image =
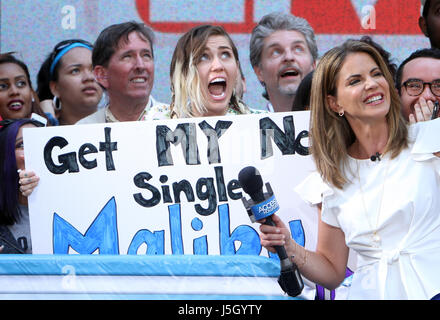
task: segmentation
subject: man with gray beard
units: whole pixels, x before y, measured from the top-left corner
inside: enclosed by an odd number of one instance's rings
[[[269,101],[266,107],[268,111],[275,112],[291,111],[297,89],[302,79],[315,68],[318,55],[318,51],[313,29],[305,19],[288,14],[279,12],[274,12],[263,17],[253,30],[250,42],[250,60],[255,73],[258,79],[265,89],[263,96]]]

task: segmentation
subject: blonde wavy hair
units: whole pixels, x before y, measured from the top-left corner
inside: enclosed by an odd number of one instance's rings
[[[223,36],[229,41],[235,58],[237,63],[237,81],[241,81],[239,69],[239,61],[238,50],[230,37],[222,27],[209,25],[203,25],[192,28],[179,39],[172,57],[170,68],[170,76],[172,97],[170,107],[172,118],[181,118],[194,117],[198,114],[203,114],[207,113],[206,103],[202,94],[200,78],[197,69],[197,64],[205,50],[207,41],[210,36]],[[228,106],[240,114],[246,114],[250,113],[249,108],[243,103],[234,90]]]
[[[402,150],[408,146],[408,131],[406,123],[401,113],[400,99],[394,87],[393,78],[381,54],[372,46],[364,42],[353,40],[347,40],[343,44],[328,51],[321,59],[314,73],[311,91],[310,141],[310,149],[318,171],[326,182],[340,189],[349,181],[344,173],[348,160],[348,148],[356,139],[353,131],[345,117],[340,117],[331,109],[327,99],[328,95],[337,97],[337,80],[339,72],[348,55],[354,53],[366,53],[374,60],[382,72],[390,88],[391,106],[386,118],[389,130],[389,136],[384,153],[390,153],[391,158],[395,158]]]

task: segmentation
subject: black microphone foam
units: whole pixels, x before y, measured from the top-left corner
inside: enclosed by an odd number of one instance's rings
[[[238,179],[240,184],[242,188],[252,199],[256,203],[264,201],[263,185],[263,181],[261,175],[255,167],[249,166],[244,168],[239,172]]]

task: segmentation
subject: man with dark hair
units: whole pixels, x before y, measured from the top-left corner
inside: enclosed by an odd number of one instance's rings
[[[151,118],[150,108],[162,103],[157,102],[150,96],[154,81],[154,55],[153,50],[154,34],[152,29],[141,23],[131,21],[109,26],[102,31],[95,42],[92,54],[93,71],[98,82],[106,91],[108,98],[108,103],[106,107],[79,121],[78,124],[144,120]]]
[[[263,17],[252,32],[250,43],[250,60],[253,68],[258,79],[265,89],[263,95],[269,102],[267,106],[267,110],[276,112],[285,111],[291,111],[297,88],[304,77],[315,68],[318,52],[314,32],[312,28],[305,19],[285,13],[274,12]]]
[[[421,15],[419,19],[419,26],[424,35],[429,38],[432,48],[436,48],[440,49],[440,0],[421,0]]]
[[[395,82],[402,104],[402,112],[405,118],[411,122],[415,122],[419,117],[416,116],[416,112],[428,113],[425,117],[430,117],[435,101],[440,101],[440,49],[433,48],[416,50],[406,59],[401,64],[397,70]]]

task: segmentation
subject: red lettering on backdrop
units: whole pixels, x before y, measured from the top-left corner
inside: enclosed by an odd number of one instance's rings
[[[326,1],[320,0],[309,0],[307,1],[292,1],[292,13],[298,16],[305,18],[312,26],[316,34],[417,34],[421,34],[418,25],[418,19],[420,15],[420,0],[408,0],[404,1],[398,0],[378,0],[374,8],[375,20],[375,29],[364,29],[361,23],[363,16],[368,16],[368,10],[359,17],[352,5],[350,0],[331,0]]]
[[[383,0],[379,0],[376,6],[376,26],[377,28],[375,33],[380,34],[422,34],[418,26],[418,20],[420,16],[420,0],[411,0],[401,1],[397,0],[391,1]],[[394,5],[390,7],[389,2],[397,3]]]
[[[291,12],[296,15],[305,18],[312,26],[317,34],[421,34],[418,25],[418,19],[420,15],[420,0],[378,0],[372,12],[375,16],[375,29],[365,29],[362,25],[362,19],[367,17],[370,11],[367,10],[358,16],[350,0],[309,0],[305,1],[291,0]],[[191,21],[187,22],[151,21],[150,16],[150,0],[136,0],[136,6],[139,14],[143,21],[157,31],[167,33],[182,33],[197,25],[209,23],[222,25],[228,33],[250,33],[255,25],[254,12],[254,0],[244,0],[244,21],[235,23],[223,23],[216,21],[203,21],[199,22]]]
[[[330,1],[314,0],[310,0],[306,1],[292,1],[291,11],[295,15],[305,18],[311,25],[314,29],[315,33],[320,34],[333,34],[358,33],[360,26],[359,19],[352,5],[350,0],[334,0]],[[352,31],[357,30],[357,33]]]
[[[169,22],[165,21],[161,22],[154,22],[150,21],[150,0],[136,0],[136,6],[139,14],[143,21],[150,26],[156,31],[167,33],[182,33],[188,31],[189,29],[198,25],[210,23],[223,26],[228,33],[252,33],[252,28],[256,25],[253,21],[254,4],[254,0],[244,0],[244,7],[245,13],[243,22],[231,23],[220,23],[215,21],[207,22],[209,21],[197,22],[192,21],[190,22]]]

